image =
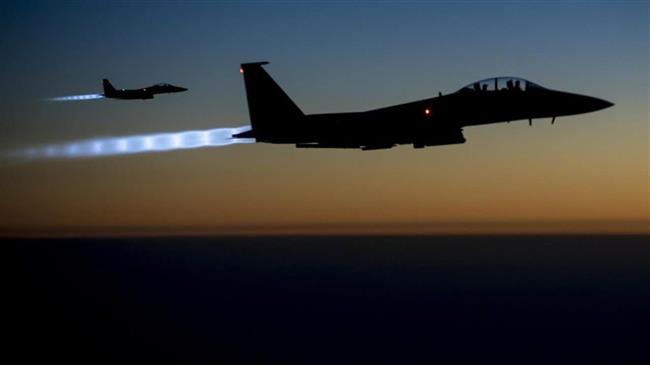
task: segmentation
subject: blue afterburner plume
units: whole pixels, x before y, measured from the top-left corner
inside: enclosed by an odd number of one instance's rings
[[[87,94],[83,95],[78,95],[66,96],[56,97],[48,99],[48,100],[53,101],[74,101],[93,100],[102,99],[106,97],[102,94]]]
[[[206,130],[187,131],[172,133],[163,133],[146,135],[100,138],[76,141],[68,143],[47,145],[24,149],[14,152],[11,156],[31,159],[52,158],[69,158],[96,157],[153,152],[158,152],[205,147],[215,147],[241,143],[256,143],[254,138],[233,138],[233,135],[250,130],[251,126],[243,126],[234,128],[221,128]]]

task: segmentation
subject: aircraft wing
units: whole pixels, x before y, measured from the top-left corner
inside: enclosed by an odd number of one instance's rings
[[[394,147],[397,143],[373,143],[369,144],[341,143],[336,143],[328,142],[324,143],[317,142],[313,143],[299,143],[295,145],[298,148],[331,148],[352,149],[371,150],[388,149]]]
[[[461,144],[466,141],[462,133],[462,129],[458,126],[457,128],[433,129],[428,128],[418,131],[413,135],[409,136],[402,135],[393,139],[387,138],[371,141],[357,141],[348,139],[342,140],[332,140],[304,143],[298,143],[294,146],[298,148],[343,148],[352,149],[371,150],[388,149],[399,145],[412,144],[414,148],[422,148],[430,146],[436,146],[456,144]]]
[[[465,139],[462,133],[462,128],[456,127],[457,128],[435,129],[422,131],[415,139],[413,143],[414,148],[422,148],[428,146],[435,146],[465,143]]]

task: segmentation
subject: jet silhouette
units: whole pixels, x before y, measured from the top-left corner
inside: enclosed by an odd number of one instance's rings
[[[252,130],[234,135],[235,138],[254,138],[259,142],[282,144],[292,144],[300,148],[350,148],[366,150],[387,149],[397,145],[412,144],[414,148],[465,143],[462,127],[528,119],[530,124],[534,118],[552,118],[552,124],[556,117],[591,112],[610,107],[613,103],[593,97],[548,89],[529,81],[514,77],[496,77],[475,82],[453,93],[403,104],[361,112],[305,115],[262,67],[269,62],[242,63],[239,72],[243,72]]]
[[[172,93],[187,91],[186,88],[176,86],[165,83],[157,84],[149,87],[138,89],[115,89],[108,79],[103,79],[103,83],[104,97],[109,98],[128,100],[141,99],[153,99],[155,94]]]

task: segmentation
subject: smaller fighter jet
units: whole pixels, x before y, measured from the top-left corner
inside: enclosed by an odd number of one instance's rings
[[[155,94],[172,93],[187,91],[187,88],[180,87],[165,83],[160,83],[152,86],[139,89],[115,89],[108,79],[103,79],[103,91],[104,89],[103,97],[110,98],[127,100],[144,99],[153,99]]]

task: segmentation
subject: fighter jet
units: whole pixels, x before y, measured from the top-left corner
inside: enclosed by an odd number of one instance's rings
[[[129,100],[140,99],[153,99],[155,94],[172,93],[187,91],[187,88],[180,87],[165,83],[160,83],[149,87],[138,89],[115,89],[108,79],[103,79],[103,83],[104,97],[109,98]]]
[[[548,89],[537,84],[517,77],[496,77],[474,82],[452,93],[407,103],[361,112],[305,115],[301,110],[274,81],[262,66],[269,62],[242,63],[239,72],[243,72],[252,130],[232,136],[236,138],[255,138],[258,142],[282,144],[293,144],[299,148],[349,148],[365,150],[387,149],[399,145],[411,145],[415,148],[464,143],[463,127],[528,119],[530,125],[536,118],[551,118],[551,123],[555,122],[556,117],[586,113],[610,107],[613,103],[593,97]]]

